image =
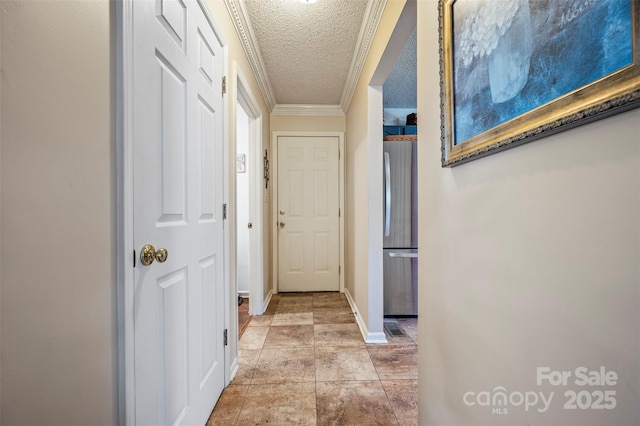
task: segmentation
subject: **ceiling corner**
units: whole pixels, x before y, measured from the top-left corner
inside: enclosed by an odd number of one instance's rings
[[[340,106],[345,113],[347,111],[357,84],[363,66],[366,59],[378,26],[380,22],[387,0],[373,0],[368,4],[352,60],[349,72],[343,93]]]
[[[269,111],[272,111],[276,104],[274,93],[269,82],[262,57],[247,13],[242,0],[223,0],[231,16],[233,23],[242,45],[247,58],[250,64]]]

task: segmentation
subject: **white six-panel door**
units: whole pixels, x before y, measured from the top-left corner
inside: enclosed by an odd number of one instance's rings
[[[340,287],[339,267],[340,261],[339,196],[339,138],[334,136],[277,136],[278,166],[277,210],[278,234],[278,288],[280,292],[301,291],[338,291]]]
[[[224,68],[222,47],[198,2],[186,0],[134,0],[133,5],[133,196],[134,212],[133,235],[136,252],[134,314],[135,362],[135,423],[141,425],[205,424],[224,386],[224,326],[223,177],[223,124],[221,82]],[[144,266],[139,258],[141,249],[146,243],[168,251],[167,261]]]

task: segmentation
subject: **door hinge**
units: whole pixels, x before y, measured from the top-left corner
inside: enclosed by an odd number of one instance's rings
[[[341,210],[339,207],[339,215],[337,216],[341,217]]]
[[[223,204],[223,220],[226,220],[227,218],[227,204],[225,204],[227,203]]]
[[[222,94],[226,94],[227,92],[227,78],[228,77],[224,76],[222,78]]]
[[[341,157],[341,152],[339,149],[338,154],[338,158],[340,161]]]
[[[136,265],[136,251],[134,248],[133,253],[133,266],[135,269]]]
[[[229,330],[225,329],[223,335],[224,346],[228,346],[228,331]]]
[[[341,274],[341,266],[339,266],[339,277]]]

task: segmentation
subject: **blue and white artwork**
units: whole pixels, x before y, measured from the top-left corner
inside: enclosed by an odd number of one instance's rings
[[[632,64],[633,56],[632,0],[456,0],[453,6],[453,29],[454,145],[458,145],[482,133],[596,81]]]

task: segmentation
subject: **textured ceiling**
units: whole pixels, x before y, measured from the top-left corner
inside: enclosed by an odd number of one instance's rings
[[[383,86],[383,106],[386,108],[416,108],[417,104],[417,40],[415,29],[411,36],[408,40]]]
[[[326,115],[343,114],[347,109],[387,0],[319,0],[312,4],[304,4],[299,0],[224,0],[230,13],[248,59],[251,65],[267,105],[273,114],[297,114]],[[384,107],[389,108],[415,108],[417,102],[416,71],[416,35],[414,30],[384,85]]]
[[[354,56],[357,51],[367,7],[371,0],[320,0],[312,4],[304,4],[297,0],[243,0],[244,7],[257,44],[269,85],[273,92],[275,104],[300,104],[341,105],[349,75],[353,68]]]

